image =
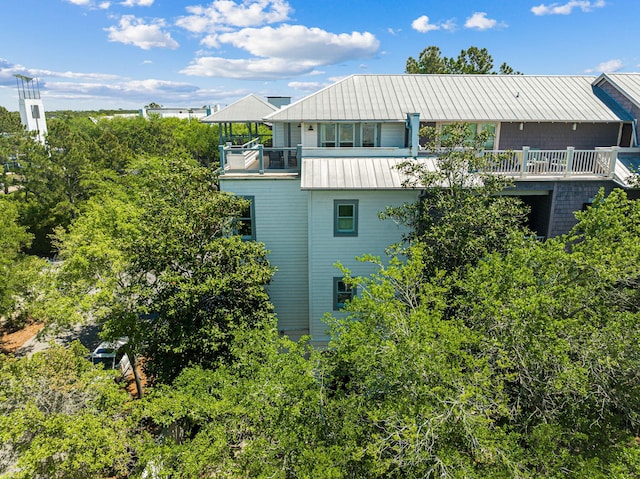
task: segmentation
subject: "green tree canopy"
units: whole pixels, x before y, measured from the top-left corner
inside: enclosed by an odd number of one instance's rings
[[[466,50],[462,50],[457,58],[443,56],[439,47],[435,46],[429,46],[420,53],[417,60],[413,57],[409,57],[406,62],[405,73],[414,74],[488,74],[492,73],[509,74],[520,74],[505,63],[501,64],[498,72],[493,71],[494,65],[493,59],[486,48],[479,48],[472,46]]]
[[[145,355],[145,367],[150,376],[166,382],[177,376],[182,369],[190,365],[214,367],[220,362],[231,361],[233,354],[229,347],[229,340],[238,328],[275,328],[274,316],[264,287],[270,280],[273,271],[266,259],[266,251],[261,244],[243,240],[234,232],[236,219],[247,205],[246,200],[219,192],[211,171],[183,158],[173,159],[148,158],[133,162],[128,173],[115,183],[109,181],[104,192],[88,202],[83,213],[66,232],[58,230],[59,251],[64,263],[59,274],[59,291],[63,292],[61,304],[77,309],[80,297],[87,301],[85,308],[89,308],[104,322],[107,333],[112,337],[129,336],[134,353]]]

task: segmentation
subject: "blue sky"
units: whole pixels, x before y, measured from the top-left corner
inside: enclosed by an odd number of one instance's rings
[[[640,71],[640,53],[636,37],[639,0],[460,0],[386,1],[364,0],[244,0],[45,0],[3,1],[0,17],[0,106],[16,112],[18,104],[15,74],[38,77],[46,110],[80,110],[106,108],[138,109],[153,101],[167,107],[198,107],[217,104],[224,106],[248,94],[290,96],[296,100],[343,77],[358,73],[403,73],[407,57],[417,57],[426,46],[438,46],[445,56],[454,56],[471,46],[488,49],[497,67],[503,62],[526,74],[561,75]]]

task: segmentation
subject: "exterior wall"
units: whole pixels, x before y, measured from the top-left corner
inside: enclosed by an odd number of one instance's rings
[[[640,110],[633,102],[614,87],[607,81],[603,81],[597,88],[599,88],[605,92],[618,103],[621,107],[632,115],[636,119],[640,118]]]
[[[405,147],[405,136],[406,132],[405,123],[383,123],[381,127],[380,146],[383,147]]]
[[[308,334],[309,294],[307,279],[308,275],[307,234],[308,192],[300,190],[300,179],[296,177],[278,178],[257,177],[251,178],[226,178],[222,176],[220,183],[221,190],[254,197],[255,228],[256,240],[263,243],[270,252],[267,258],[277,270],[267,288],[278,317],[278,330],[296,340],[303,334]]]
[[[585,204],[598,193],[600,189],[604,188],[606,194],[610,193],[616,185],[611,181],[586,181],[548,181],[528,182],[524,181],[516,182],[515,188],[508,190],[508,194],[518,195],[523,194],[528,195],[539,194],[541,201],[549,201],[546,195],[550,195],[551,201],[549,213],[547,232],[546,237],[553,237],[568,233],[577,223],[574,213],[581,210]]]
[[[37,131],[38,141],[44,144],[46,134],[48,133],[44,107],[43,102],[40,98],[35,99],[31,98],[19,99],[19,106],[21,121],[27,131]],[[34,117],[34,110],[37,111],[37,117]]]
[[[524,123],[523,130],[519,130],[520,123],[501,123],[498,149],[505,150],[511,149],[519,150],[524,146],[541,149],[552,150],[560,150],[572,146],[579,150],[589,150],[599,147],[608,147],[617,145],[620,127],[619,123],[599,124],[578,123],[575,132],[572,128],[572,123]]]
[[[282,147],[289,146],[285,144],[286,137],[285,130],[286,124],[282,123],[274,123],[272,127],[272,141],[273,147]]]
[[[566,182],[556,182],[554,186],[553,196],[551,208],[551,214],[549,236],[557,236],[568,233],[577,223],[575,217],[574,212],[582,210],[584,203],[586,203],[597,194],[600,188],[604,188],[606,194],[610,193],[614,187],[614,182],[598,181],[589,182],[585,181],[568,181]]]
[[[211,108],[144,108],[140,110],[141,116],[147,118],[151,115],[157,115],[163,118],[195,119],[202,119],[211,114]]]
[[[368,254],[384,257],[385,248],[400,241],[406,229],[397,225],[390,220],[380,220],[377,214],[387,206],[416,201],[419,192],[410,190],[376,191],[353,190],[347,191],[309,191],[309,279],[310,301],[310,331],[314,344],[324,344],[328,339],[326,325],[322,320],[326,312],[337,316],[344,314],[333,310],[333,278],[342,276],[340,270],[334,266],[338,261],[351,270],[353,275],[366,275],[374,271],[373,265],[357,262],[356,257]],[[334,237],[334,199],[358,200],[358,236]]]

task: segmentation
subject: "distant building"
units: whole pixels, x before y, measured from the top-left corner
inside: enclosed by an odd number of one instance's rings
[[[164,118],[175,118],[192,120],[191,119],[199,120],[212,114],[212,108],[208,106],[207,107],[197,108],[171,108],[157,107],[155,108],[145,107],[139,110],[140,116],[147,118],[154,115]]]
[[[22,123],[28,131],[35,132],[38,140],[44,145],[47,128],[44,106],[40,95],[39,84],[37,79],[21,75],[15,75],[17,80],[17,84],[19,96],[19,110]]]

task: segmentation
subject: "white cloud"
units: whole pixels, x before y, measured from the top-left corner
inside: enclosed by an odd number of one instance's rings
[[[288,87],[292,88],[292,89],[301,91],[310,92],[315,92],[328,85],[328,83],[314,82],[306,82],[294,81],[287,83]]]
[[[65,0],[68,2],[78,6],[81,6],[93,9],[95,8],[102,9],[107,9],[110,7],[111,3],[107,1],[100,2],[96,4],[96,0]]]
[[[126,0],[122,2],[121,1],[121,5],[129,7],[134,7],[139,6],[148,7],[153,5],[154,1],[155,0]]]
[[[134,45],[145,50],[153,48],[163,48],[176,49],[179,45],[171,36],[170,34],[161,30],[165,25],[164,21],[160,19],[155,20],[151,23],[147,24],[131,15],[125,15],[120,19],[119,26],[114,26],[104,29],[109,32],[109,40],[115,42]]]
[[[269,58],[231,59],[210,56],[197,58],[188,66],[179,72],[187,75],[196,76],[231,78],[249,80],[263,80],[278,79],[284,76],[293,76],[306,73],[313,69],[313,65],[302,62],[293,63],[286,59]]]
[[[243,28],[281,22],[288,20],[292,9],[288,2],[284,0],[258,0],[239,2],[228,0],[215,0],[208,6],[191,6],[185,8],[191,15],[179,18],[175,24],[193,33],[208,33],[227,30],[231,27]]]
[[[375,55],[379,47],[379,42],[374,35],[368,32],[357,32],[336,34],[317,28],[311,28],[299,25],[289,25],[285,24],[278,27],[250,28],[243,29],[236,32],[220,34],[219,38],[220,42],[229,44],[247,51],[256,57],[282,59],[289,61],[301,62],[307,65],[317,66],[337,63],[358,58],[369,58]]]
[[[424,15],[417,18],[413,21],[411,25],[413,29],[421,33],[427,33],[430,31],[440,30],[442,26],[430,23],[429,16]]]
[[[9,63],[6,59],[0,58],[0,84],[10,84],[15,85],[15,80],[14,75],[20,74],[41,80],[44,78],[57,78],[75,80],[95,81],[112,82],[122,80],[121,76],[110,74],[95,73],[73,72],[69,71],[63,72],[41,69],[26,68],[22,65]]]
[[[618,71],[623,68],[623,64],[622,60],[618,59],[613,59],[601,63],[594,68],[586,70],[587,73],[612,73]]]
[[[548,5],[542,4],[531,8],[531,12],[538,16],[545,15],[552,15],[556,14],[565,15],[571,14],[573,10],[577,8],[585,12],[589,12],[596,8],[603,8],[606,4],[604,0],[597,0],[593,1],[587,0],[571,0],[564,4],[553,3]]]
[[[506,24],[502,23],[498,23],[497,20],[488,18],[486,12],[475,12],[471,17],[467,18],[464,27],[470,29],[485,30],[492,29],[498,27],[506,27]]]

